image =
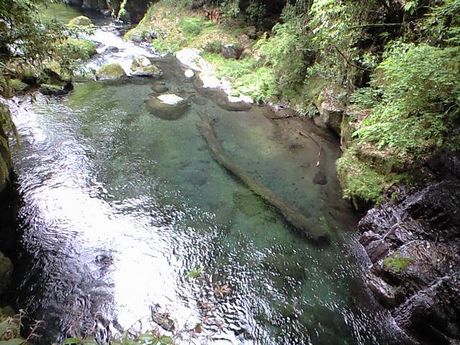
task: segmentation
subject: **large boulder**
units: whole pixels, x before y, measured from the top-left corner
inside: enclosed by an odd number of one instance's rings
[[[139,55],[134,58],[131,66],[132,76],[147,77],[160,78],[163,74],[161,70],[151,62],[149,58],[143,55]]]
[[[108,63],[106,64],[101,66],[96,72],[96,78],[99,80],[117,80],[125,78],[127,76],[126,73],[122,67],[119,63]]]
[[[327,128],[331,130],[338,135],[342,134],[341,133],[341,127],[343,115],[345,110],[345,106],[341,99],[341,95],[346,92],[339,87],[335,85],[327,85],[321,92],[318,98],[316,99],[315,104],[319,112],[319,116],[314,118],[316,124],[321,127]]]
[[[4,254],[0,252],[0,295],[4,293],[8,287],[11,281],[11,278],[13,270],[13,265],[10,259],[4,256]]]
[[[172,94],[163,94],[156,97],[155,96],[149,99],[146,104],[149,111],[154,115],[160,118],[167,120],[176,120],[182,117],[189,108],[189,104],[188,100],[176,95]]]

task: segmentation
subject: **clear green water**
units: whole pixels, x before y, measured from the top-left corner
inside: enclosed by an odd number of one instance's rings
[[[188,330],[200,323],[205,330],[197,338],[218,344],[221,338],[237,344],[376,344],[386,335],[380,324],[386,319],[368,300],[349,236],[337,236],[330,246],[319,248],[309,244],[296,235],[273,210],[215,162],[197,128],[199,106],[193,107],[181,120],[164,121],[146,110],[144,103],[151,91],[148,84],[109,85],[100,83],[79,84],[70,96],[62,99],[41,99],[26,113],[19,113],[17,120],[23,145],[16,155],[17,168],[24,200],[22,214],[26,225],[24,236],[25,249],[34,257],[29,275],[23,284],[28,294],[21,303],[32,315],[48,320],[52,338],[83,327],[99,313],[108,321],[125,329],[142,319],[148,324],[151,306],[158,304],[160,310],[169,312],[183,338],[190,338]],[[234,133],[225,142],[226,147],[236,147],[254,140],[240,160],[250,172],[258,173],[278,189],[298,182],[290,179],[306,169],[292,164],[294,157],[276,154],[284,146],[272,138],[277,132],[259,131],[257,121],[249,121],[242,134],[226,122],[238,127],[242,119],[234,113],[216,112],[218,133]],[[303,203],[313,217],[327,209],[327,198],[304,188],[304,200],[299,199],[300,192],[290,195],[299,205]],[[191,279],[186,273],[199,267],[203,268],[202,277]],[[337,232],[342,233],[351,224],[337,220]],[[219,287],[227,285],[229,293],[219,293]],[[289,174],[278,166],[287,166],[294,171]],[[260,116],[260,108],[252,116]],[[264,118],[261,126],[268,126]]]
[[[145,103],[152,96],[151,82],[138,80],[123,84],[94,82],[77,85],[70,95],[58,98],[39,97],[35,103],[25,102],[14,115],[22,144],[15,152],[15,162],[23,203],[21,210],[23,256],[30,261],[19,289],[18,303],[32,318],[45,320],[48,324],[39,343],[48,344],[70,335],[119,334],[126,330],[136,331],[155,329],[167,334],[152,318],[155,312],[165,312],[175,323],[174,339],[179,344],[387,344],[394,341],[386,314],[371,301],[363,283],[358,250],[354,241],[354,216],[343,202],[335,175],[336,142],[307,123],[294,127],[265,118],[267,108],[257,107],[245,112],[229,112],[217,107],[212,96],[204,96],[186,79],[174,61],[166,59],[157,62],[165,73],[164,80],[171,91],[186,97],[194,94],[199,100],[178,121],[163,120],[147,109]],[[215,162],[197,127],[202,112],[212,117],[216,133],[228,155],[243,168],[321,226],[325,221],[332,226],[330,245],[318,247],[305,241],[286,224],[276,211]],[[318,170],[326,175],[328,183],[320,186],[312,182]],[[203,270],[198,278],[189,277],[193,270]],[[191,331],[199,323],[204,331],[198,334]],[[319,158],[318,146],[308,136],[315,138],[323,149]]]

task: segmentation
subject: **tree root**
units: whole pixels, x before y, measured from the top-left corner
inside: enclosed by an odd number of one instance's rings
[[[226,155],[222,146],[216,137],[208,115],[204,114],[200,114],[201,119],[200,130],[202,135],[205,139],[212,154],[215,160],[228,171],[247,185],[247,187],[273,207],[282,215],[286,222],[297,230],[308,239],[317,243],[330,243],[330,237],[326,229],[327,227],[321,225],[304,216],[301,211],[288,204],[269,189],[255,179],[234,162]]]

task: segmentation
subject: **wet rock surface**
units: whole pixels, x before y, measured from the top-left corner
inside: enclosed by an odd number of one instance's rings
[[[397,202],[388,202],[369,211],[359,224],[359,228],[362,234],[359,241],[364,248],[370,260],[370,266],[367,279],[368,286],[381,304],[390,309],[397,325],[404,331],[415,339],[425,344],[457,344],[460,340],[460,328],[457,323],[460,318],[460,269],[460,180],[451,178],[441,182],[435,183],[415,193],[404,193]]]

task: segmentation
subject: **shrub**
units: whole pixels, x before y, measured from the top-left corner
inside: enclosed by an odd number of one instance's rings
[[[416,159],[441,147],[459,144],[459,136],[450,135],[459,117],[460,77],[460,48],[439,48],[430,46],[426,44],[396,44],[387,51],[385,58],[379,66],[373,76],[370,88],[356,92],[353,100],[362,106],[371,108],[371,114],[361,122],[360,128],[355,133],[361,142],[369,141],[376,144],[377,148],[388,147],[398,154],[405,156],[409,159]]]
[[[196,36],[200,34],[202,30],[204,24],[204,20],[200,18],[191,17],[189,18],[184,18],[180,20],[179,25],[181,29],[185,34],[193,36]]]

